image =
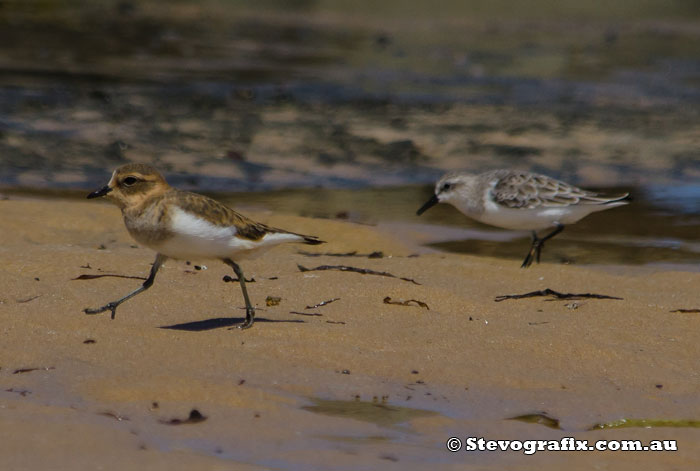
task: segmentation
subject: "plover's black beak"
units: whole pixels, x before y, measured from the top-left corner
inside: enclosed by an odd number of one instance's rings
[[[415,213],[420,216],[420,215],[433,206],[440,202],[437,196],[438,195],[434,195]]]
[[[87,199],[90,199],[104,196],[113,190],[108,185],[106,185],[100,189],[93,192],[87,195]]]

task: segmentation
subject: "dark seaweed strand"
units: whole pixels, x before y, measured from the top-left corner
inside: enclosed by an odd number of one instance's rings
[[[304,308],[307,309],[313,309],[324,306],[338,300],[340,300],[340,298],[335,298],[327,300],[326,300],[312,306],[310,305],[308,305]]]
[[[383,303],[387,304],[405,306],[411,306],[411,303],[415,303],[416,306],[430,310],[429,306],[425,302],[418,300],[414,299],[410,299],[405,301],[395,301],[390,297],[388,296],[383,299]]]
[[[313,268],[307,268],[298,264],[299,270],[303,272],[312,271],[316,271],[333,270],[355,272],[355,273],[366,274],[395,278],[410,282],[418,285],[422,285],[411,278],[399,277],[387,272],[380,272],[368,269],[341,265],[323,265]]]
[[[348,257],[379,258],[383,258],[384,254],[380,251],[375,251],[365,254],[361,254],[356,251],[347,252],[343,253],[323,252],[315,252],[297,251],[298,254],[310,257],[330,256],[331,257]]]
[[[146,278],[141,276],[134,276],[114,274],[83,274],[70,280],[90,280],[99,278],[104,277],[114,277],[132,279],[146,280]]]
[[[557,299],[561,299],[565,300],[586,298],[593,299],[604,299],[623,300],[623,298],[605,295],[590,293],[583,293],[579,294],[571,293],[560,293],[548,288],[543,290],[535,291],[523,294],[505,295],[497,296],[494,300],[495,302],[499,302],[510,299],[519,299],[543,296],[551,296]]]
[[[323,316],[323,314],[319,313],[308,313],[296,311],[290,311],[289,314],[308,316]]]

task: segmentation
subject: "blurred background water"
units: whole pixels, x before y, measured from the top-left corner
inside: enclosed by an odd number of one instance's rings
[[[365,222],[395,220],[481,228],[447,207],[433,210],[420,219],[412,219],[436,178],[449,169],[481,170],[511,167],[541,172],[587,187],[633,192],[636,200],[631,206],[582,221],[578,233],[613,238],[611,248],[623,246],[636,254],[637,263],[700,261],[700,9],[697,0],[610,0],[606,2],[475,0],[430,1],[304,0],[4,0],[0,2],[0,192],[69,196],[104,184],[114,167],[131,161],[148,162],[163,170],[172,184],[202,192],[216,192],[225,199],[318,216],[354,215]],[[458,245],[466,252],[489,253],[492,237],[482,230],[481,244]]]

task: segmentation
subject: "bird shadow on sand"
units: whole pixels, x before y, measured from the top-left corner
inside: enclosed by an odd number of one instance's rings
[[[215,318],[198,321],[162,326],[159,327],[162,329],[166,329],[186,331],[202,331],[211,330],[219,328],[234,327],[244,322],[245,318],[237,318]],[[255,324],[260,323],[305,323],[305,321],[296,319],[288,320],[281,319],[277,320],[255,317]]]

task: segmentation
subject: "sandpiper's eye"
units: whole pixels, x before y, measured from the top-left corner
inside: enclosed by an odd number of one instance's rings
[[[449,183],[444,183],[441,189],[442,192],[447,191],[451,188],[451,184]]]
[[[138,180],[134,177],[131,176],[127,177],[123,180],[123,184],[127,186],[130,186],[136,183],[137,181]]]

